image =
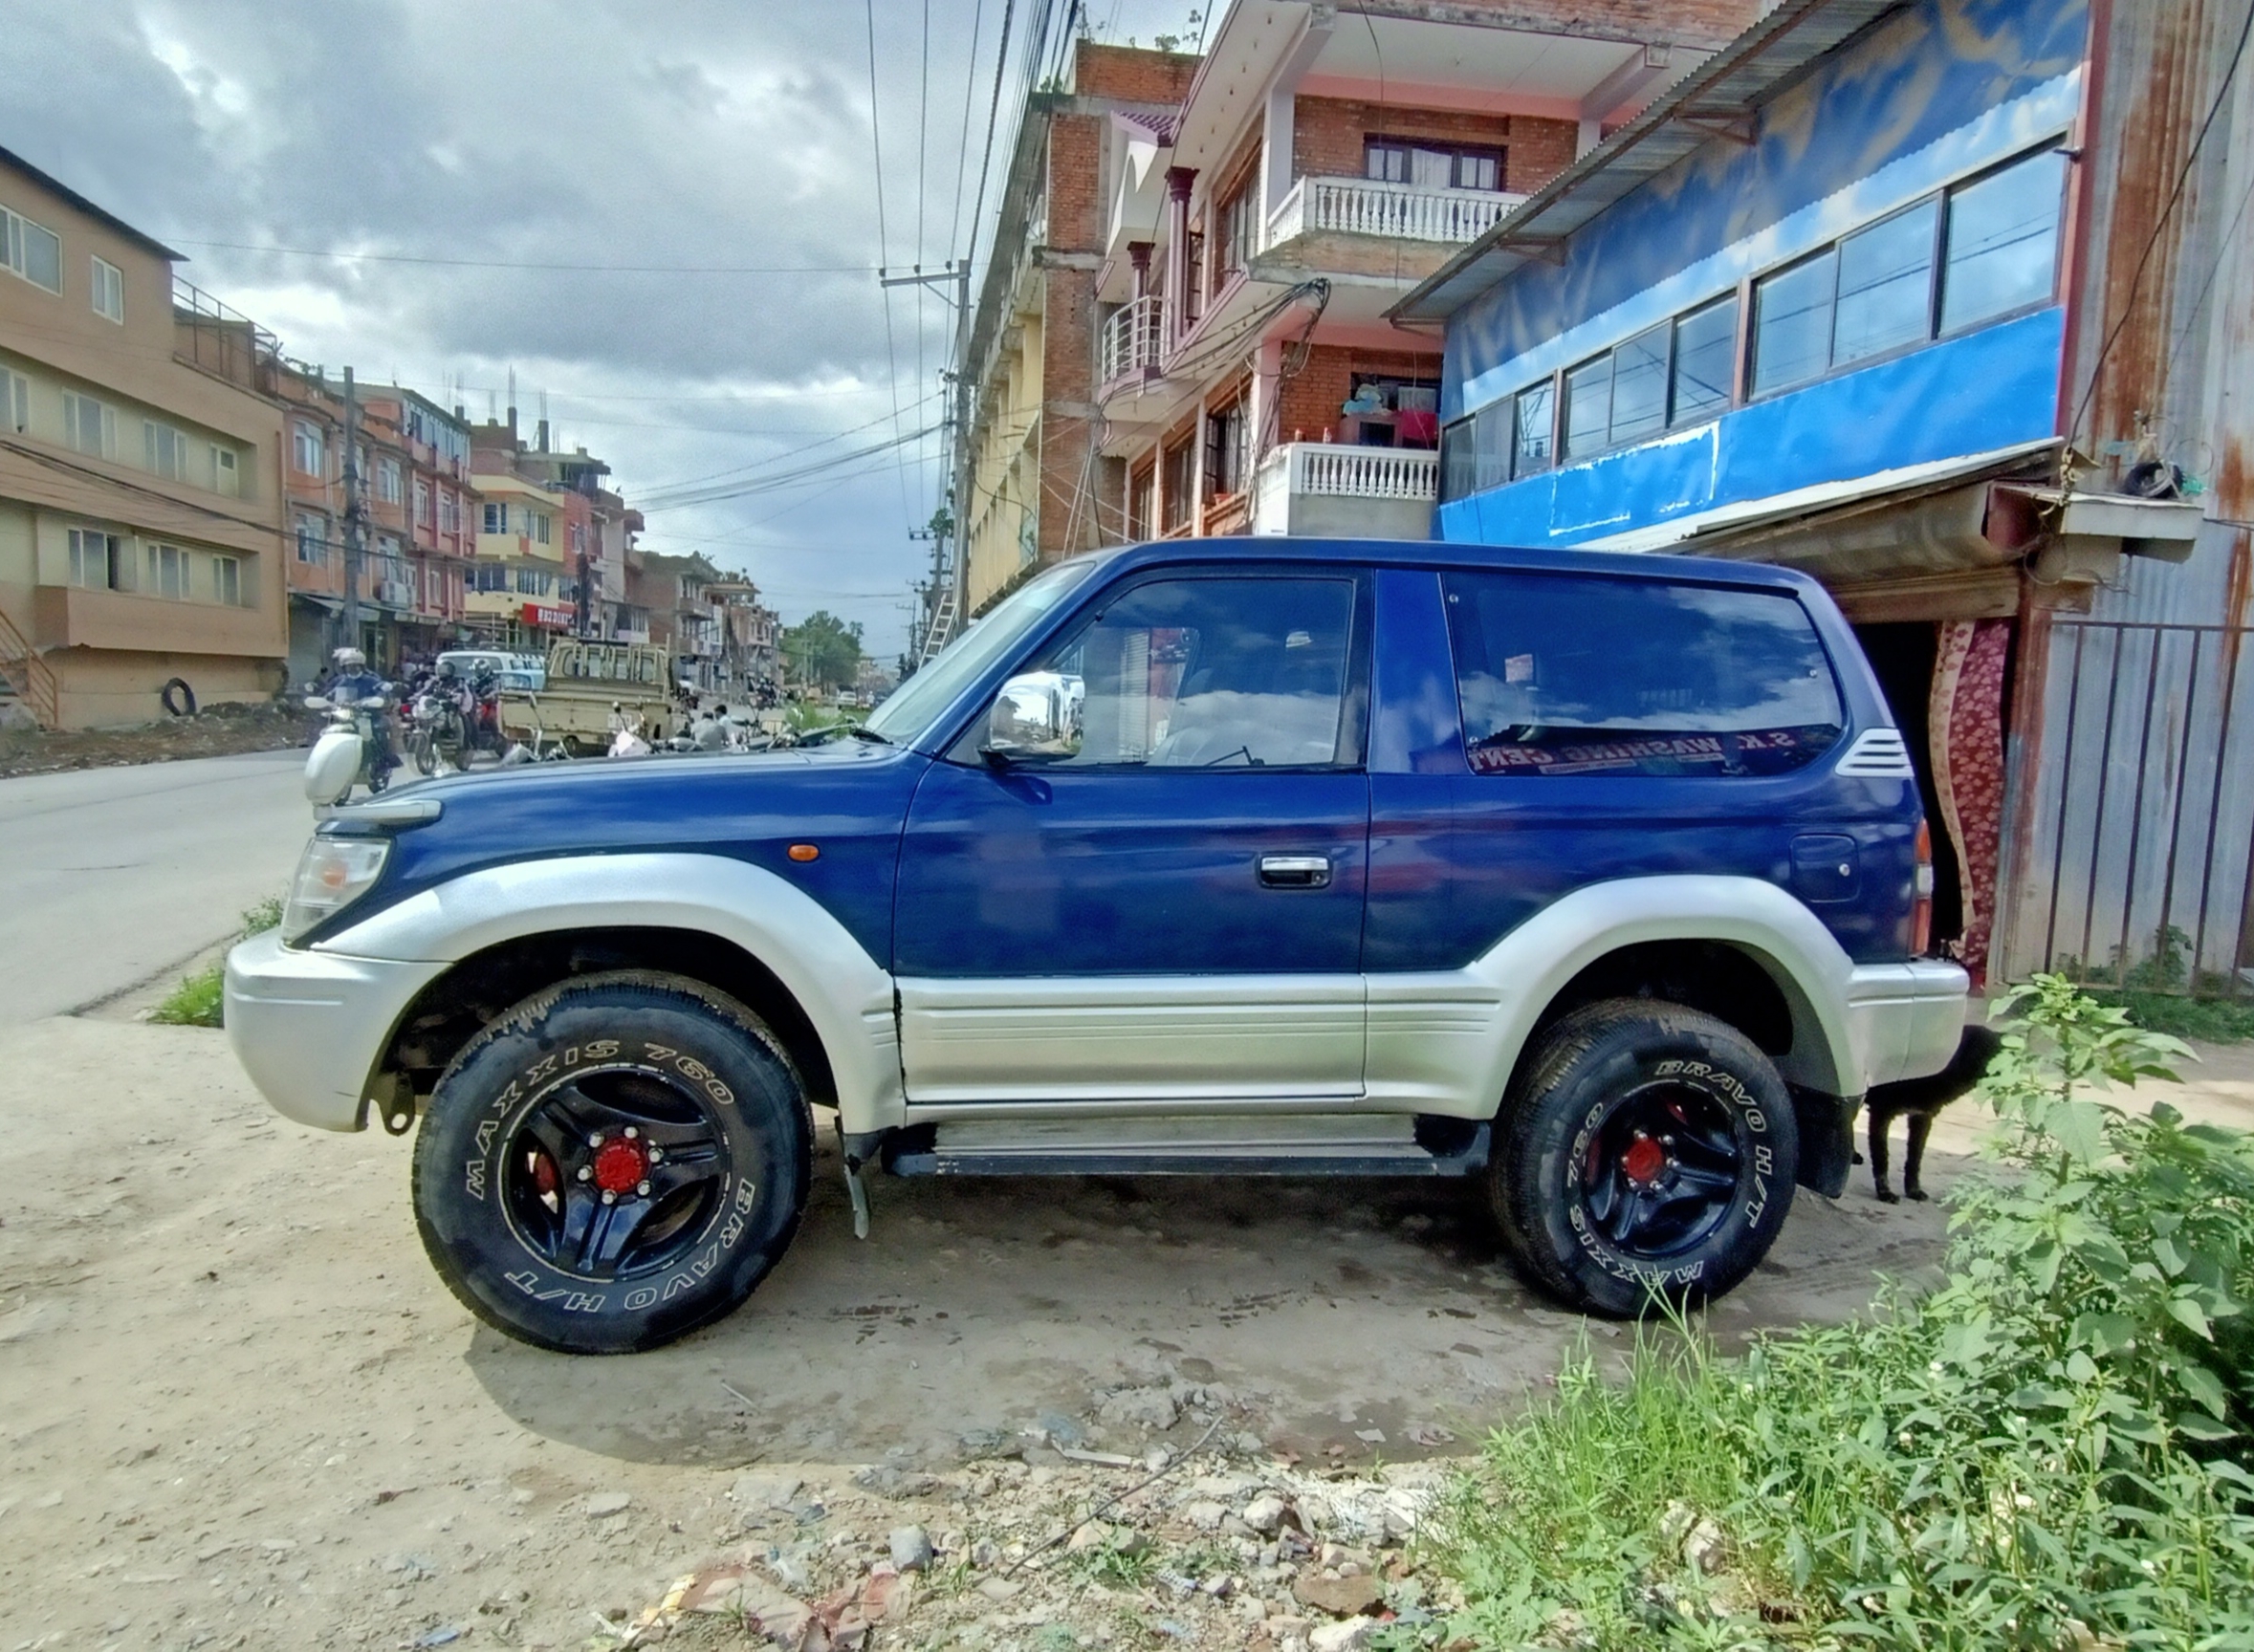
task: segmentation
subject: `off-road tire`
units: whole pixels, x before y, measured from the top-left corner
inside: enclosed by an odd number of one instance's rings
[[[802,1213],[811,1170],[811,1123],[800,1077],[779,1041],[744,1006],[700,984],[653,972],[624,971],[581,977],[534,994],[499,1018],[461,1051],[439,1080],[420,1130],[412,1167],[413,1204],[422,1242],[441,1277],[473,1315],[513,1337],[557,1352],[598,1354],[637,1352],[669,1342],[737,1309],[786,1250]],[[600,1255],[631,1215],[617,1256]]]
[[[1764,1257],[1790,1207],[1797,1166],[1797,1131],[1789,1094],[1771,1061],[1740,1032],[1714,1016],[1665,1002],[1620,998],[1584,1007],[1557,1021],[1522,1064],[1498,1121],[1497,1146],[1485,1178],[1489,1202],[1510,1249],[1538,1287],[1572,1308],[1620,1319],[1712,1300],[1738,1285]],[[1630,1174],[1639,1166],[1652,1170],[1648,1182]]]

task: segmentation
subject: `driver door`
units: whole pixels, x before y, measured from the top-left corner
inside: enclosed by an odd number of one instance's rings
[[[1366,576],[1353,569],[1245,569],[1156,572],[1106,595],[1086,621],[1018,672],[1050,671],[1080,688],[1082,729],[1077,751],[1049,761],[999,765],[983,759],[984,719],[921,781],[907,822],[895,921],[903,1063],[909,1104],[1055,1101],[1216,1102],[1350,1099],[1363,1094],[1364,998],[1359,965],[1368,829],[1368,783],[1362,764],[1371,612]]]

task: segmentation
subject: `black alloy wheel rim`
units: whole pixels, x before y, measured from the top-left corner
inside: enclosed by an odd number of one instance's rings
[[[628,1279],[667,1269],[694,1246],[724,1207],[731,1168],[722,1124],[710,1098],[652,1068],[616,1067],[580,1071],[539,1095],[519,1115],[512,1130],[501,1178],[501,1203],[519,1243],[558,1271],[601,1284]]]
[[[1702,1090],[1663,1080],[1636,1087],[1616,1101],[1588,1140],[1580,1170],[1582,1206],[1594,1230],[1614,1250],[1637,1259],[1662,1262],[1695,1249],[1721,1225],[1738,1200],[1751,1150],[1733,1113]]]

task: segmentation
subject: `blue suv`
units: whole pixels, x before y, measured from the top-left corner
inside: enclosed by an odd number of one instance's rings
[[[413,1204],[433,1264],[476,1315],[554,1350],[615,1353],[661,1344],[740,1305],[794,1236],[807,1194],[817,1110],[830,1110],[862,1231],[866,1168],[909,1175],[1178,1174],[1467,1177],[1478,1183],[1524,1272],[1563,1302],[1610,1315],[1718,1295],[1762,1258],[1800,1184],[1832,1196],[1845,1185],[1854,1110],[1869,1088],[1939,1071],[1959,1047],[1966,976],[1925,951],[1933,870],[1910,756],[1847,624],[1818,586],[1792,573],[1700,560],[1260,537],[1131,546],[1052,566],[1013,592],[858,728],[789,752],[662,756],[441,778],[330,814],[306,848],[281,931],[241,945],[229,962],[225,1021],[239,1058],[280,1112],[322,1128],[415,1127]]]

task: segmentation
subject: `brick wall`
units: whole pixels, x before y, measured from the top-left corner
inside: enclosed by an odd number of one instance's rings
[[[1355,374],[1390,374],[1439,380],[1441,358],[1437,348],[1429,353],[1379,351],[1319,345],[1311,349],[1302,372],[1282,381],[1279,398],[1279,417],[1274,430],[1259,432],[1262,446],[1295,441],[1320,441],[1342,423],[1341,407],[1350,395]]]
[[[1364,100],[1302,96],[1295,100],[1294,175],[1362,177],[1365,169],[1365,139],[1374,136],[1503,147],[1506,151],[1504,187],[1519,193],[1541,186],[1572,161],[1578,135],[1575,121],[1408,108]]]
[[[1200,62],[1198,55],[1100,44],[1084,39],[1076,44],[1074,89],[1079,96],[1111,98],[1132,102],[1179,104],[1185,97]]]
[[[1047,159],[1048,224],[1046,246],[1064,250],[1100,251],[1103,248],[1106,204],[1100,198],[1104,117],[1059,114],[1051,118]]]

